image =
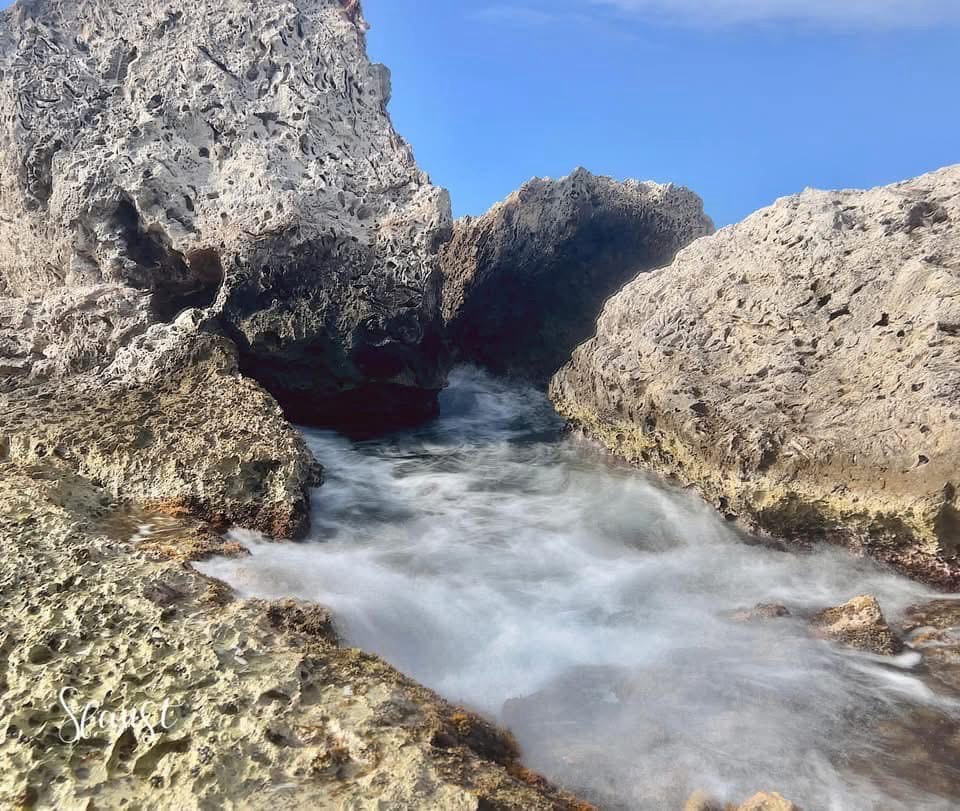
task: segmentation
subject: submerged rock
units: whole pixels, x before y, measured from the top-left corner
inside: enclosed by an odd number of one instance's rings
[[[802,543],[825,539],[865,550],[917,576],[946,585],[960,584],[960,469],[960,165],[889,187],[865,191],[804,191],[688,247],[668,269],[641,276],[606,303],[595,332],[551,382],[551,396],[564,416],[620,454],[695,487],[729,518],[738,518],[748,527]]]
[[[27,0],[0,14],[0,112],[9,123],[0,136],[0,347],[9,358],[1,364],[9,375],[44,377],[104,368],[151,325],[171,325],[185,311],[195,310],[191,328],[225,335],[237,344],[242,372],[260,382],[298,420],[327,423],[408,420],[430,414],[444,381],[436,249],[451,228],[448,196],[420,171],[386,113],[390,84],[386,69],[367,60],[360,4],[336,0],[171,2],[157,7],[130,0],[67,3]]]
[[[960,633],[960,599],[937,599],[923,604],[912,606],[905,611],[902,626],[903,630],[909,632],[915,632],[922,629],[933,629],[939,631]]]
[[[945,688],[956,696],[960,696],[960,599],[939,599],[908,608],[899,627],[908,646],[921,653],[925,668],[934,681],[936,687]]]
[[[890,628],[876,599],[868,595],[861,595],[840,606],[824,610],[813,617],[811,623],[818,636],[859,649],[880,655],[892,655],[902,651],[902,644]]]
[[[786,606],[780,604],[766,603],[759,603],[751,609],[740,609],[730,613],[729,617],[734,621],[739,622],[750,622],[767,620],[790,617],[791,613]]]
[[[696,791],[690,797],[684,807],[683,811],[725,811],[724,804],[717,801],[709,794],[703,791]]]
[[[595,321],[605,299],[638,274],[665,265],[689,242],[714,230],[698,196],[683,187],[629,181],[622,183],[580,169],[560,180],[534,179],[481,217],[458,220],[452,240],[441,251],[444,280],[443,311],[453,352],[462,360],[475,363],[497,373],[513,375],[545,384],[568,358],[575,347],[592,334]]]

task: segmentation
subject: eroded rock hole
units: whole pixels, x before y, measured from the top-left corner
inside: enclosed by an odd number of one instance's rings
[[[200,249],[189,252],[186,256],[172,247],[166,234],[157,226],[146,227],[138,211],[130,200],[120,201],[115,214],[115,222],[125,246],[127,255],[136,267],[127,272],[126,282],[138,288],[149,290],[153,293],[151,305],[154,316],[161,321],[170,322],[187,309],[209,307],[215,300],[225,277],[219,253],[212,249]]]
[[[215,301],[224,280],[224,273],[219,253],[215,250],[206,248],[193,251],[187,254],[186,261],[189,277],[182,280],[179,284],[157,289],[154,296],[154,310],[162,320],[170,321],[185,310],[196,308],[202,309],[211,306]]]

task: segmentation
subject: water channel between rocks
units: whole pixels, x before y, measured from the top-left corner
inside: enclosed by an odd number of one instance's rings
[[[678,809],[695,788],[740,800],[759,789],[776,790],[808,809],[949,809],[960,795],[960,702],[931,688],[911,653],[888,661],[812,639],[802,615],[865,593],[876,595],[889,618],[932,596],[924,587],[832,547],[797,555],[751,543],[694,496],[606,458],[593,447],[568,435],[542,394],[460,368],[444,393],[440,418],[425,427],[371,441],[353,442],[332,432],[305,432],[329,479],[314,495],[314,528],[307,542],[277,545],[237,532],[253,553],[249,558],[210,561],[199,568],[232,584],[243,597],[308,599],[331,607],[346,642],[376,653],[443,696],[485,713],[516,733],[527,765],[606,809]],[[794,617],[759,623],[734,622],[727,612],[762,602],[786,603]]]

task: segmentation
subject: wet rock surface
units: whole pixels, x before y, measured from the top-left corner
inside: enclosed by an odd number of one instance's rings
[[[698,488],[722,513],[755,529],[800,543],[824,539],[866,551],[916,576],[949,587],[958,585],[960,536],[957,460],[960,456],[960,270],[960,168],[953,167],[892,186],[866,191],[804,191],[690,246],[665,270],[640,276],[606,304],[593,336],[552,380],[551,395],[560,412],[620,455]]]
[[[902,650],[902,645],[889,626],[876,599],[868,595],[861,595],[840,606],[824,610],[813,617],[811,623],[817,635],[862,650],[880,655],[892,655]]]
[[[787,607],[780,604],[772,603],[759,603],[752,608],[746,609],[739,609],[729,614],[730,619],[736,622],[748,622],[765,621],[790,617],[791,613]]]
[[[955,696],[960,697],[960,599],[941,599],[909,608],[902,620],[899,629],[907,645],[922,654],[924,665],[933,682],[935,689],[945,689]]]
[[[445,702],[374,657],[338,645],[327,611],[305,603],[234,600],[229,588],[171,560],[162,550],[187,547],[198,526],[163,514],[118,515],[108,493],[45,463],[20,466],[0,464],[0,610],[5,621],[0,633],[0,803],[5,807],[293,808],[500,809],[587,809],[520,766],[512,739],[480,717]],[[91,716],[80,739],[66,707],[79,719],[88,701],[111,714],[142,707],[155,732],[141,723]],[[138,539],[130,541],[130,521],[145,523]],[[161,727],[163,701],[171,705]],[[153,544],[155,529],[165,542]]]
[[[679,249],[714,229],[699,197],[684,187],[629,181],[623,183],[579,169],[561,180],[534,179],[481,217],[457,221],[452,240],[443,248],[441,262],[444,278],[443,311],[453,352],[461,359],[497,372],[545,384],[568,358],[575,347],[590,336],[604,301],[637,274],[668,264]]]

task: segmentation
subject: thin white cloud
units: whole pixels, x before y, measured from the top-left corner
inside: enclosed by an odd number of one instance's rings
[[[471,12],[469,15],[471,19],[484,21],[528,25],[546,25],[559,23],[580,22],[589,21],[589,15],[579,12],[546,9],[504,4],[488,6]]]
[[[645,17],[689,25],[739,25],[771,22],[812,24],[848,28],[926,27],[935,25],[960,23],[960,0],[584,0],[595,5],[605,5]]]
[[[503,4],[487,6],[467,12],[467,19],[477,22],[528,28],[563,27],[567,29],[574,28],[578,30],[638,42],[639,38],[634,32],[626,30],[612,14],[599,12],[594,0],[575,0],[572,2],[547,8],[524,5],[515,5]]]

